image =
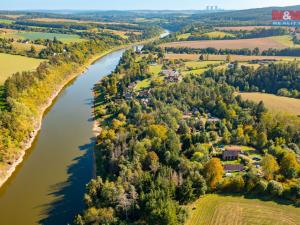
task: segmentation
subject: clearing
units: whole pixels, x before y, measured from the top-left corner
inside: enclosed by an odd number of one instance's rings
[[[277,37],[269,37],[265,38],[258,38],[248,39],[226,40],[213,40],[189,41],[173,42],[167,43],[160,45],[163,47],[173,47],[178,48],[183,47],[200,49],[203,48],[208,48],[210,47],[218,49],[237,49],[246,48],[253,49],[257,47],[261,50],[268,50],[269,48],[282,49],[289,47],[291,46],[289,45],[291,44],[280,41],[281,38]]]
[[[44,60],[32,58],[25,57],[23,56],[0,53],[0,85],[2,85],[6,79],[16,72],[28,71],[32,71],[36,69],[39,65],[40,63],[44,61]]]
[[[263,93],[253,92],[240,92],[242,93],[237,93],[242,96],[243,99],[252,100],[250,101],[258,102],[263,101],[266,107],[272,111],[281,112],[283,112],[294,115],[300,115],[300,99],[278,96],[276,95]]]
[[[243,197],[212,195],[206,195],[205,197],[201,198],[189,206],[190,215],[186,225],[263,225],[300,225],[300,209],[292,206],[285,205],[281,205],[271,201],[264,201],[256,199],[247,199]]]

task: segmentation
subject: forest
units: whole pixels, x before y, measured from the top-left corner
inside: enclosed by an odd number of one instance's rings
[[[295,205],[299,204],[300,190],[300,165],[298,161],[300,125],[299,118],[270,113],[262,102],[258,104],[243,100],[235,94],[235,87],[225,79],[216,80],[209,72],[203,76],[192,75],[184,77],[182,82],[169,83],[165,81],[152,81],[150,89],[132,93],[131,87],[132,82],[149,77],[149,65],[155,61],[163,61],[164,53],[162,49],[149,52],[149,47],[147,52],[126,51],[116,70],[96,86],[96,115],[102,129],[97,139],[96,153],[97,177],[88,184],[85,198],[86,210],[75,219],[75,224],[183,224],[188,215],[184,205],[192,202],[206,193],[242,193],[257,196],[263,195],[274,199],[283,198]],[[245,157],[242,159],[245,169],[234,176],[224,177],[223,159],[217,149],[225,145],[240,145],[255,149],[256,153],[262,159],[260,170]],[[209,120],[210,115],[220,119]]]
[[[237,88],[241,91],[251,91],[268,93],[275,94],[282,96],[290,97],[299,98],[300,84],[300,70],[299,63],[297,61],[290,63],[272,63],[268,65],[263,65],[256,69],[249,67],[241,66],[240,68],[236,62],[235,65],[231,70],[219,71],[215,71],[211,70],[206,72],[206,76],[211,78],[220,83],[224,82]]]

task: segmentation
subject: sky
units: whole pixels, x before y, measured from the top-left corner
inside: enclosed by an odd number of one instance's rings
[[[269,6],[284,6],[295,5],[300,4],[300,0],[0,0],[0,10],[22,10],[26,9],[30,10],[39,9],[56,9],[69,9],[92,10],[123,10],[146,9],[156,10],[158,9],[162,10],[167,9],[174,10],[205,9],[207,5],[216,5],[220,8],[227,9],[238,9],[257,8]]]

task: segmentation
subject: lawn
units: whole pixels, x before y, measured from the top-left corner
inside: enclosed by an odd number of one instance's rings
[[[242,96],[243,99],[251,100],[255,102],[258,102],[263,101],[266,107],[272,111],[281,112],[285,112],[294,115],[300,115],[300,99],[291,98],[287,97],[283,97],[275,95],[262,93],[245,92],[243,93],[237,93]]]
[[[0,85],[2,85],[7,78],[13,74],[17,72],[26,71],[30,71],[35,70],[38,66],[43,60],[31,58],[15,55],[0,53]]]
[[[243,197],[212,195],[207,195],[188,206],[190,214],[186,225],[300,225],[300,208],[296,208],[292,206],[285,205],[281,205],[271,201],[264,201],[256,199],[247,199]]]

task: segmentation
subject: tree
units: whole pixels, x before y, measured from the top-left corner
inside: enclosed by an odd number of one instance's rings
[[[232,56],[228,55],[226,57],[226,62],[231,62],[231,57]]]
[[[211,189],[215,189],[218,183],[221,181],[224,171],[222,164],[219,158],[213,158],[205,165],[204,170],[205,177],[209,186]]]
[[[268,154],[266,155],[265,155],[261,162],[263,173],[264,171],[264,176],[267,180],[271,180],[273,179],[275,174],[279,171],[279,166],[276,160],[272,155]]]
[[[257,147],[260,149],[262,149],[267,145],[268,141],[267,134],[264,132],[260,132],[257,136]]]
[[[148,130],[150,137],[157,137],[161,139],[161,140],[165,140],[167,137],[167,131],[168,131],[166,127],[163,125],[150,125]]]
[[[299,172],[299,164],[297,161],[296,156],[293,152],[289,152],[285,154],[280,163],[281,169],[282,174],[288,179],[295,178]]]
[[[283,187],[281,183],[277,182],[278,181],[271,180],[268,184],[267,191],[268,189],[268,191],[271,195],[276,197],[281,196],[283,191]]]
[[[159,158],[155,152],[152,151],[148,153],[145,159],[144,164],[145,168],[148,169],[152,170],[152,171],[156,172],[159,166]]]

